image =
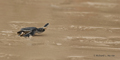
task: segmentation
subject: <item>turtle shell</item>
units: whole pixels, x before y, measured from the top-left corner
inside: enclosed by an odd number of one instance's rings
[[[31,31],[37,29],[36,27],[25,27],[27,28],[22,28],[21,31]]]

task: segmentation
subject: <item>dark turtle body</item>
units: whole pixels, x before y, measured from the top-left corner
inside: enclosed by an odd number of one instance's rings
[[[44,32],[46,28],[49,24],[50,23],[48,23],[43,26],[45,27],[39,28],[33,27],[29,27],[23,28],[19,31],[16,33],[20,36],[29,37],[31,35],[32,36],[36,33],[40,33]]]

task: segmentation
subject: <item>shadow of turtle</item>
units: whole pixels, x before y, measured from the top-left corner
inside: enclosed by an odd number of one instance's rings
[[[46,34],[43,34],[39,35],[33,35],[33,37],[42,36],[46,36]]]

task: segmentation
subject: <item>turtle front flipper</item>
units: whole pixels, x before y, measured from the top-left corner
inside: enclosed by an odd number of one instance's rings
[[[33,36],[35,33],[35,31],[33,30],[23,35],[25,37]]]
[[[24,34],[26,35],[22,35],[25,37],[28,37],[32,34]]]
[[[50,24],[48,23],[43,26],[46,27]]]

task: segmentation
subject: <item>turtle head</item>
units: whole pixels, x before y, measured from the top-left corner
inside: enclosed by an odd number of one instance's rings
[[[40,32],[44,32],[46,28],[38,28],[37,31]]]
[[[44,32],[47,27],[49,24],[48,22],[47,24],[45,24],[42,28],[38,28],[37,31],[38,32]]]

